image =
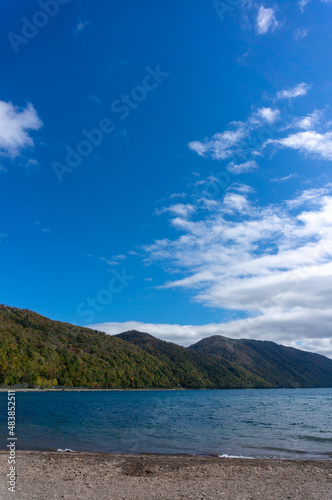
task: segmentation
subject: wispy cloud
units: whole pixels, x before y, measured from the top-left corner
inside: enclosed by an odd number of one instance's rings
[[[198,141],[189,142],[189,148],[197,153],[201,156],[211,156],[216,159],[226,159],[232,156],[234,148],[236,148],[240,141],[247,136],[247,131],[243,124],[236,125],[234,130],[228,130],[222,133],[217,133],[210,139],[206,139],[202,142]]]
[[[247,194],[255,192],[255,189],[252,187],[248,185],[240,183],[233,182],[227,189],[227,190],[231,190]]]
[[[279,91],[277,94],[277,98],[280,99],[293,99],[298,97],[302,97],[306,95],[308,95],[307,94],[311,88],[311,86],[305,83],[301,83],[294,87],[286,90]]]
[[[303,153],[308,153],[326,160],[332,160],[332,132],[320,133],[313,131],[308,131],[304,132],[299,132],[284,138],[275,140],[268,140],[266,144],[272,144],[291,149],[297,150]]]
[[[233,162],[228,165],[227,168],[228,171],[235,175],[239,175],[238,174],[250,172],[258,168],[257,162],[253,160],[241,163],[235,163]]]
[[[171,194],[170,198],[172,199],[175,198],[184,198],[188,195],[186,193],[182,192],[180,193],[175,193]]]
[[[260,6],[257,16],[256,22],[256,26],[257,32],[261,35],[266,35],[269,31],[272,32],[278,27],[278,22],[275,15],[275,10],[272,8],[265,8],[264,6]]]
[[[311,0],[299,0],[298,4],[300,8],[302,13],[304,12],[305,8],[310,1]],[[332,2],[331,0],[321,0],[321,2],[327,4],[331,4]]]
[[[274,178],[270,180],[273,182],[280,182],[282,183],[287,181],[293,178],[297,177],[299,176],[295,173],[279,178]]]
[[[243,159],[249,152],[257,155],[259,147],[256,141],[252,141],[253,145],[249,145],[251,133],[267,125],[271,126],[280,119],[280,110],[267,107],[262,107],[252,112],[245,122],[237,121],[228,124],[228,129],[202,141],[193,141],[188,144],[189,148],[201,156],[206,157],[211,157],[217,160],[224,160],[238,155],[242,158],[242,162],[233,163],[229,165],[228,169],[234,173],[238,173],[251,170],[257,166],[256,161],[250,160],[243,162]]]
[[[126,255],[122,254],[114,256],[111,258],[118,261],[121,260],[121,261],[126,260],[127,256],[126,258]]]
[[[298,4],[302,12],[304,12],[306,6],[309,2],[311,0],[299,0]]]
[[[110,257],[112,258],[103,257],[99,257],[99,260],[104,262],[109,266],[116,266],[120,264],[120,262],[126,260],[126,255],[117,255],[115,256]]]
[[[221,133],[217,133],[210,138],[207,138],[202,141],[193,141],[188,144],[189,148],[201,156],[207,157],[211,156],[213,159],[220,160],[224,160],[233,156],[237,153],[241,153],[245,144],[244,140],[250,136],[251,132],[265,126],[266,124],[271,125],[280,118],[280,110],[268,107],[264,107],[252,112],[251,114],[245,122],[235,121],[228,124],[228,129]]]
[[[0,155],[14,158],[20,154],[26,147],[33,147],[34,143],[33,139],[30,134],[30,131],[34,130],[38,130],[42,127],[43,123],[38,116],[36,111],[32,104],[28,103],[25,109],[21,109],[15,106],[11,102],[0,101]]]
[[[80,19],[78,19],[78,20],[75,27],[74,28],[74,33],[77,34],[82,31],[88,26],[88,22],[87,21],[83,21]]]
[[[307,37],[308,34],[310,30],[307,28],[297,28],[294,33],[294,39],[297,40],[301,40]]]
[[[293,87],[279,91],[273,99],[275,107],[260,107],[253,109],[246,121],[230,122],[226,130],[202,141],[194,141],[189,143],[189,148],[204,157],[211,157],[217,160],[233,159],[226,169],[233,174],[238,174],[251,171],[258,167],[257,160],[266,154],[266,149],[269,144],[279,148],[285,147],[326,159],[332,159],[332,138],[331,123],[324,118],[324,110],[317,109],[305,116],[297,116],[289,114],[282,107],[278,108],[277,103],[281,100],[289,100],[305,96],[311,88],[307,83],[301,83]],[[293,131],[285,137],[285,131]]]
[[[161,208],[163,209],[156,210],[156,214],[159,215],[166,212],[170,213],[172,215],[187,218],[194,213],[196,209],[193,205],[189,204],[185,204],[177,203],[179,204],[170,205],[172,206]]]

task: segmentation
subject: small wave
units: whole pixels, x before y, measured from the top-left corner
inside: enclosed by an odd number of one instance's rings
[[[238,458],[243,459],[254,459],[254,457],[244,456],[237,456],[233,455],[223,454],[224,455],[219,455],[219,458],[233,458],[240,459]]]
[[[75,451],[71,449],[67,448],[63,449],[57,449],[58,452],[72,452],[74,453]]]
[[[307,435],[301,435],[300,434],[299,439],[310,441],[319,442],[332,442],[332,438],[328,438],[315,436]]]
[[[279,451],[287,453],[298,454],[306,454],[307,452],[303,450],[291,449],[289,449],[281,447],[262,447],[262,449],[272,451]]]

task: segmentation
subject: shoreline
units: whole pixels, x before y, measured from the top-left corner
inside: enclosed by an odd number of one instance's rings
[[[127,452],[114,452],[87,450],[79,451],[68,448],[62,449],[57,449],[50,447],[46,448],[33,448],[19,449],[16,453],[29,454],[57,454],[55,455],[63,454],[68,456],[89,456],[93,455],[98,456],[106,456],[111,457],[120,456],[124,458],[129,457],[143,457],[172,458],[178,458],[183,457],[197,459],[209,459],[226,461],[229,460],[253,461],[264,462],[283,462],[306,463],[322,463],[331,464],[332,469],[332,453],[330,458],[285,458],[277,457],[245,456],[231,455],[225,454],[221,455],[215,454],[204,454],[176,453],[138,452],[140,453]],[[0,456],[8,450],[0,447]]]
[[[5,500],[11,498],[22,500],[70,499],[75,498],[82,500],[124,500],[184,499],[211,499],[244,500],[248,499],[263,500],[298,499],[309,500],[329,500],[332,496],[332,460],[302,460],[253,459],[210,457],[201,457],[185,455],[167,455],[151,454],[131,455],[81,452],[25,451],[18,450],[16,464],[17,486],[15,495],[7,491],[6,480],[8,451],[0,451],[1,474],[0,491],[0,498]]]
[[[17,388],[10,387],[6,388],[0,388],[0,393],[9,391],[16,392],[130,392],[134,391],[138,392],[151,391],[230,391],[237,390],[235,391],[267,390],[314,390],[331,389],[332,387],[253,387],[243,388],[239,387],[233,388],[78,388],[72,387],[60,388]]]
[[[44,388],[46,389],[36,388],[10,388],[0,388],[0,392],[6,392],[10,391],[17,392],[75,392],[93,392],[126,391],[181,391],[204,390],[229,390],[227,389],[197,389],[175,388],[170,389],[162,388],[113,388],[109,389],[103,388],[57,388]]]

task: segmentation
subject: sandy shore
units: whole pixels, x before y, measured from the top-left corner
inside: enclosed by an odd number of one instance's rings
[[[48,499],[83,500],[168,500],[185,499],[270,500],[298,499],[309,500],[332,500],[332,461],[303,461],[253,460],[146,455],[132,456],[85,453],[35,452],[17,452],[17,482],[16,493],[8,492],[6,482],[8,452],[0,450],[0,469],[1,473],[0,494],[1,500],[12,499],[44,500]]]

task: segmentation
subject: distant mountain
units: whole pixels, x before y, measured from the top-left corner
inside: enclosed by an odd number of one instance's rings
[[[119,338],[151,355],[169,368],[177,381],[178,385],[182,387],[211,388],[228,388],[269,387],[270,385],[257,374],[253,374],[245,368],[229,360],[223,360],[217,359],[211,356],[188,349],[173,343],[160,340],[146,333],[142,333],[137,331],[128,331],[115,336]]]
[[[189,347],[190,350],[213,357],[221,361],[228,361],[241,366],[250,372],[264,379],[270,386],[277,387],[332,387],[332,360],[324,356],[284,346],[268,341],[261,341],[241,339],[242,340],[235,340],[220,336],[213,336],[202,340]]]
[[[135,331],[127,332],[112,336],[90,329],[50,320],[34,312],[0,305],[0,385],[5,386],[19,385],[48,387],[53,386],[103,388],[252,388],[289,387],[332,387],[332,360],[319,355],[285,347],[269,342],[245,340],[233,340],[218,336],[205,339],[187,348],[157,339],[148,334]]]

